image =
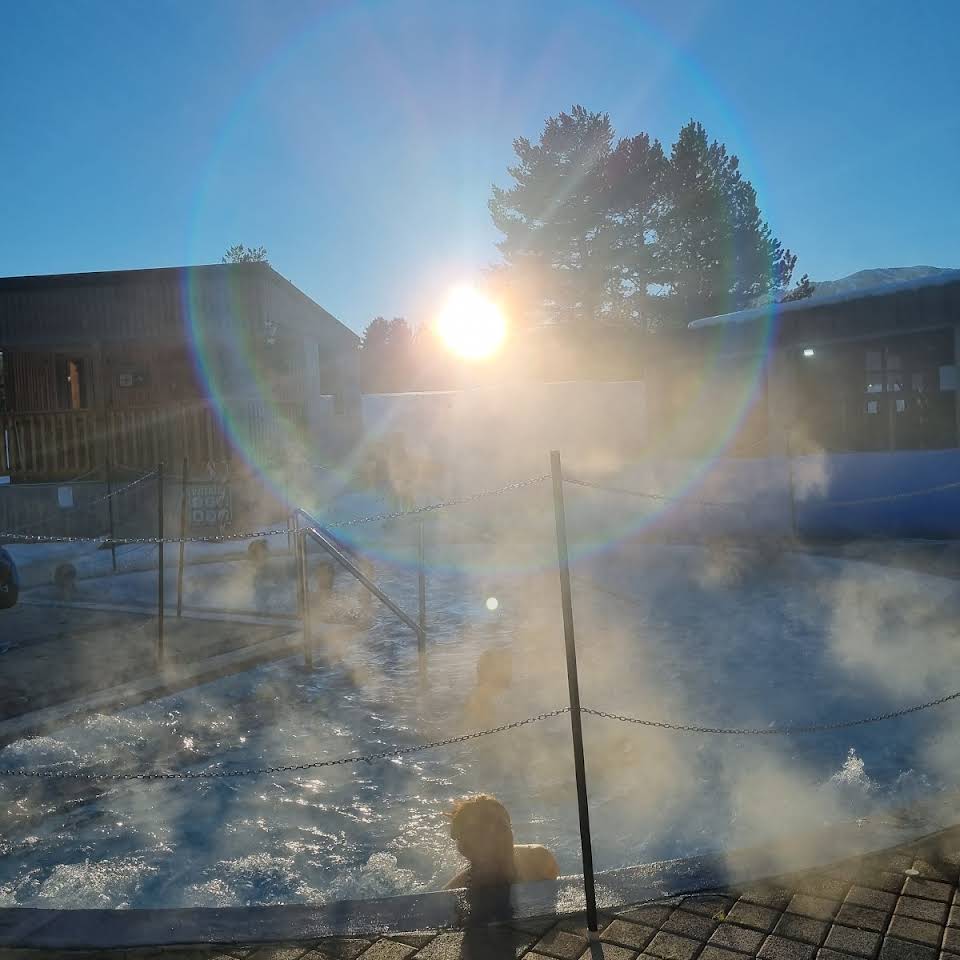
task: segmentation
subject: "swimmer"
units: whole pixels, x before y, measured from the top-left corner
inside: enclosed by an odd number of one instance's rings
[[[476,687],[467,699],[464,710],[467,722],[475,725],[485,723],[494,716],[497,698],[512,685],[512,663],[509,649],[500,648],[487,650],[479,657],[476,668],[477,678]]]
[[[486,887],[506,885],[514,883],[557,879],[559,868],[555,857],[546,847],[536,844],[515,844],[510,817],[504,806],[492,796],[481,794],[462,799],[456,803],[450,815],[452,836],[460,853],[469,861],[469,865],[454,876],[447,885],[446,889]]]

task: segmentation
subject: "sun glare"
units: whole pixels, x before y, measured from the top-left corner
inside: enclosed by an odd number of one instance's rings
[[[437,319],[436,328],[439,335],[449,349],[465,359],[478,360],[489,358],[499,350],[506,336],[506,321],[498,307],[473,288],[465,286],[453,289]]]

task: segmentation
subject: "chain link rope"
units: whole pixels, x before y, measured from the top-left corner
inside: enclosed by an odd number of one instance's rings
[[[419,744],[365,755],[350,755],[333,759],[258,768],[244,768],[233,770],[178,771],[163,772],[151,771],[136,773],[100,773],[93,771],[35,770],[24,768],[0,768],[0,777],[9,778],[65,780],[79,780],[87,782],[112,782],[178,780],[213,780],[307,771],[323,768],[373,762],[407,756],[429,750],[466,742],[519,728],[569,713],[570,707],[564,707],[495,727]]]
[[[191,537],[172,537],[112,538],[108,536],[82,537],[12,533],[0,533],[0,542],[4,539],[35,543],[111,543],[117,545],[145,544],[214,543],[254,539],[291,533],[290,528],[285,526],[280,528]],[[323,526],[338,529],[419,515],[451,507],[458,506],[532,486],[547,480],[550,476],[545,474],[509,483],[501,487],[432,503],[409,509],[342,520],[323,520]],[[142,482],[145,477],[134,482]]]
[[[851,728],[894,719],[923,711],[960,698],[960,690],[941,697],[908,707],[854,720],[760,728],[714,727],[700,725],[682,724],[631,717],[610,712],[581,707],[581,712],[588,715],[632,724],[673,731],[720,735],[745,736],[785,736],[799,734],[810,734]]]
[[[606,492],[664,502],[683,502],[712,507],[727,508],[745,508],[747,504],[740,501],[713,501],[640,491],[580,479],[569,476],[564,476],[564,482],[574,485]]]

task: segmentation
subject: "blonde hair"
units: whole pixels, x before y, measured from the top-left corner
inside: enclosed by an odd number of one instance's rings
[[[498,828],[512,836],[512,825],[508,811],[495,797],[485,794],[479,794],[460,799],[456,802],[448,815],[451,822],[451,837],[455,839],[482,829]]]

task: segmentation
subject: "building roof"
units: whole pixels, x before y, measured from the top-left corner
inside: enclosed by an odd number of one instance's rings
[[[346,340],[358,343],[360,337],[266,262],[247,262],[242,263],[224,263],[108,271],[98,271],[78,273],[0,277],[0,292],[31,291],[85,287],[135,285],[152,281],[177,280],[187,275],[197,278],[212,278],[230,273],[260,275],[269,282],[285,289],[305,306],[336,327]]]
[[[941,273],[893,283],[887,283],[864,289],[857,289],[822,297],[813,296],[802,300],[771,304],[696,320],[687,325],[690,330],[697,330],[749,323],[778,316],[802,312],[879,297],[953,285],[960,287],[960,270],[950,270]]]

